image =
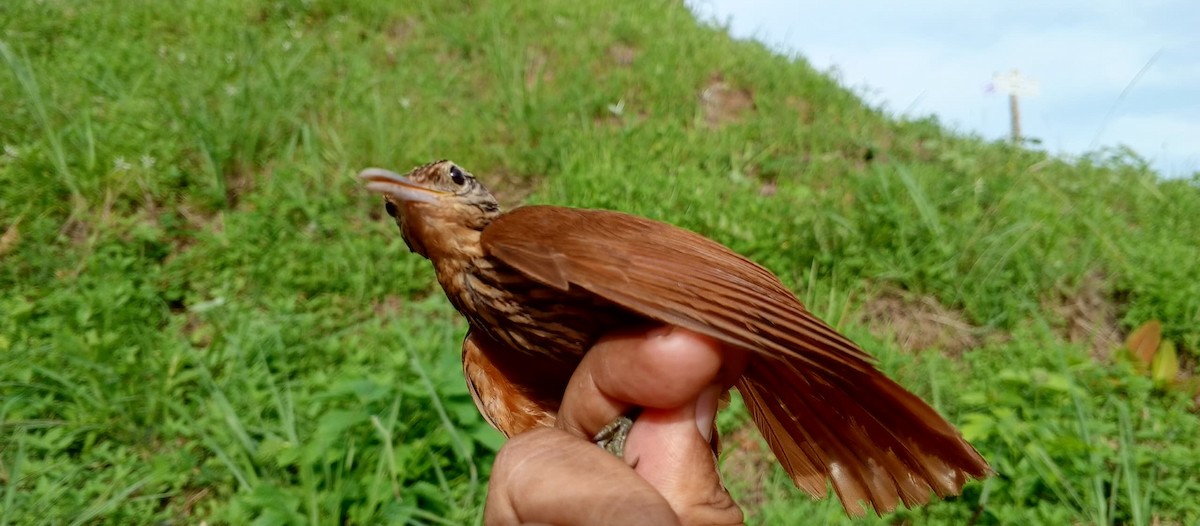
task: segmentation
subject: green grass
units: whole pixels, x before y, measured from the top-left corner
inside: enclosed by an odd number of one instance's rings
[[[403,169],[435,158],[452,157],[506,196],[534,187],[528,201],[618,209],[670,221],[718,239],[776,271],[808,303],[880,357],[882,366],[960,425],[1000,475],[968,486],[961,497],[864,523],[979,524],[1193,524],[1200,520],[1200,420],[1191,392],[1157,387],[1126,364],[1068,340],[1062,305],[1095,291],[1121,332],[1155,318],[1191,365],[1200,353],[1200,178],[1161,181],[1131,152],[1113,149],[1071,163],[1034,151],[951,134],[931,120],[897,121],[807,66],[703,25],[675,2],[405,2],[384,6],[365,0],[208,0],[163,7],[152,1],[16,0],[0,4],[0,470],[0,524],[213,524],[458,524],[478,521],[491,459],[501,440],[475,412],[457,363],[464,324],[442,299],[426,262],[408,253],[381,208],[352,175],[369,164]],[[875,297],[896,292],[933,301],[967,321],[978,343],[965,352],[906,352],[886,328],[864,323],[860,314]],[[754,523],[843,522],[837,503],[811,502],[772,469],[729,481]],[[712,126],[699,94],[718,81],[753,98],[753,108]],[[736,408],[720,418],[727,432],[746,423]]]

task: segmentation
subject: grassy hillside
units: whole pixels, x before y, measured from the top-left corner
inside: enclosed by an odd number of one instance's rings
[[[1200,520],[1200,416],[1188,380],[1200,348],[1200,179],[1161,181],[1135,156],[1118,149],[1071,164],[1037,152],[949,134],[932,120],[896,122],[804,64],[701,25],[677,2],[477,1],[215,0],[190,2],[19,0],[0,3],[0,481],[0,524],[456,524],[477,522],[491,459],[501,440],[477,415],[461,378],[458,345],[466,327],[438,292],[427,263],[408,253],[381,207],[352,176],[368,164],[403,169],[436,158],[450,158],[469,168],[509,201],[612,208],[673,222],[713,237],[775,270],[810,306],[879,356],[882,366],[957,423],[1000,473],[957,499],[863,523],[962,524],[1194,524]],[[753,523],[845,522],[836,503],[808,501],[774,465],[736,405],[719,419],[729,438],[722,468]],[[1113,352],[1131,329],[1156,318],[1183,358],[1184,387],[1157,384]]]

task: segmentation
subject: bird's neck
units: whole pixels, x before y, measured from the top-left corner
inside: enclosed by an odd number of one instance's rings
[[[481,245],[477,242],[463,247],[452,253],[444,253],[439,257],[431,259],[434,264],[437,279],[451,304],[468,320],[472,327],[480,327],[487,331],[488,324],[479,324],[481,312],[488,309],[487,301],[481,300],[481,293],[496,293],[496,289],[489,284],[494,276],[494,263],[484,256]]]
[[[442,275],[469,271],[474,261],[483,258],[483,254],[480,231],[465,228],[460,231],[448,236],[440,236],[439,242],[426,245],[428,259],[432,262],[440,278]]]
[[[432,262],[440,274],[442,267],[453,268],[482,254],[481,242],[482,228],[475,228],[452,218],[443,217],[436,208],[429,213],[407,216],[402,228],[405,239],[414,250]]]
[[[473,287],[472,278],[478,274],[479,266],[485,259],[481,243],[481,232],[464,228],[449,236],[442,236],[437,243],[427,244],[429,250],[428,257],[433,264],[438,281],[451,301],[462,311],[464,307],[473,310],[474,306],[463,303],[469,296],[455,297],[469,292]]]

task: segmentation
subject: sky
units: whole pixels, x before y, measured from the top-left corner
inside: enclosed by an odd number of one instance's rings
[[[917,117],[933,114],[947,127],[991,139],[1006,138],[1010,132],[1008,97],[991,86],[995,75],[1018,70],[1022,77],[1036,82],[1035,93],[1020,98],[1023,136],[1040,140],[1047,151],[1072,156],[1119,145],[1129,146],[1166,177],[1183,177],[1200,170],[1200,2],[1190,0],[1129,2],[1121,0],[989,1],[935,0],[841,0],[830,2],[775,0],[687,0],[701,19],[727,26],[735,38],[756,38],[782,53],[800,55],[820,71],[833,72],[842,84],[893,115]]]

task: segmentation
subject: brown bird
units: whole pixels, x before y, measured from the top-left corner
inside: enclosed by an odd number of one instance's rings
[[[395,218],[408,248],[433,262],[437,278],[451,303],[471,325],[463,346],[464,373],[479,410],[492,425],[508,437],[539,426],[552,426],[568,380],[585,352],[607,331],[649,322],[670,324],[714,338],[729,348],[751,351],[744,375],[736,383],[754,422],[795,484],[815,498],[825,497],[829,480],[850,516],[862,515],[864,501],[878,513],[929,502],[931,492],[941,497],[957,494],[969,478],[982,478],[991,472],[985,460],[929,405],[875,369],[872,356],[815,316],[769,271],[712,240],[675,226],[619,212],[530,205],[502,214],[497,200],[474,176],[448,160],[417,166],[405,176],[374,167],[360,173],[370,190],[384,194],[387,213]]]

